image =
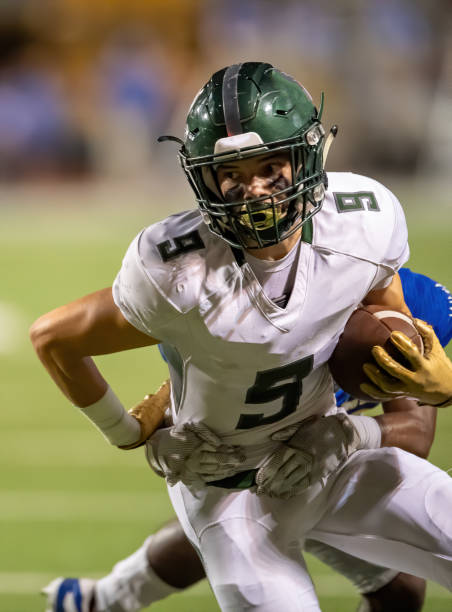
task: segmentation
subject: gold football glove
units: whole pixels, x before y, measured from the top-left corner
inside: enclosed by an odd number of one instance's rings
[[[124,450],[128,450],[136,448],[143,445],[146,441],[162,424],[164,420],[166,411],[169,407],[170,403],[170,383],[167,379],[160,387],[155,394],[146,395],[144,399],[127,412],[139,421],[141,429],[141,435],[138,441],[132,444],[118,447]]]
[[[415,318],[414,323],[423,340],[424,346],[423,356],[414,343],[404,333],[396,331],[391,334],[391,341],[409,362],[412,369],[407,369],[390,356],[381,346],[373,346],[372,353],[380,368],[373,364],[367,364],[363,366],[364,371],[373,384],[369,383],[364,383],[360,386],[363,391],[375,399],[385,401],[399,397],[412,397],[418,399],[421,403],[440,407],[452,405],[452,363],[444,351],[432,327],[423,321]]]

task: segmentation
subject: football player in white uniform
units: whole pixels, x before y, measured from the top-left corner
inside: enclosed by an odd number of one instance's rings
[[[155,458],[168,481],[171,500],[186,534],[199,553],[221,610],[319,610],[317,598],[299,548],[308,536],[366,560],[434,580],[452,588],[452,532],[448,510],[452,502],[452,482],[447,474],[425,461],[396,448],[381,448],[381,430],[375,419],[337,412],[327,361],[350,314],[361,303],[376,303],[408,313],[396,272],[408,257],[406,225],[399,202],[378,182],[357,175],[323,172],[325,136],[320,120],[323,103],[318,111],[302,86],[267,63],[236,64],[216,73],[197,95],[189,113],[180,158],[201,210],[177,214],[143,231],[131,244],[111,292],[105,289],[47,314],[32,327],[32,338],[38,354],[58,385],[112,443],[124,448],[139,444],[145,439],[138,420],[127,413],[94,364],[91,356],[163,342],[171,373],[173,429],[157,431],[151,439]],[[219,441],[234,458],[232,475],[199,477],[186,464],[193,451]]]
[[[147,538],[142,546],[130,556],[117,563],[109,574],[98,580],[87,578],[56,578],[43,591],[47,599],[47,612],[84,612],[85,608],[93,612],[137,612],[170,595],[177,593],[204,578],[205,574],[201,560],[185,535],[179,522],[174,520]],[[400,572],[376,566],[324,544],[307,539],[303,548],[350,580],[362,595],[359,612],[388,612],[402,609],[406,612],[421,612],[426,590],[425,580]],[[436,409],[430,406],[419,407],[412,399],[391,400],[382,406],[386,416],[378,415],[379,423],[383,430],[382,446],[398,446],[426,458],[433,441],[436,418]],[[345,401],[345,405],[351,412],[372,408],[372,403],[355,401],[342,391],[337,391],[336,398],[338,405]]]

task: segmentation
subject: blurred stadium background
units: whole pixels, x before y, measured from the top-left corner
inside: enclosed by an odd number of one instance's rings
[[[1,0],[0,7],[0,253],[2,285],[0,293],[0,397],[2,401],[0,509],[0,612],[34,612],[44,609],[37,591],[56,575],[102,575],[172,514],[163,483],[147,469],[141,450],[125,454],[108,447],[57,391],[33,354],[26,333],[31,322],[43,312],[111,283],[128,243],[142,226],[194,204],[170,144],[156,145],[156,137],[167,132],[182,136],[185,113],[194,95],[212,72],[236,60],[267,60],[298,78],[318,100],[323,89],[326,96],[326,127],[336,121],[341,128],[327,167],[369,174],[387,184],[404,203],[411,235],[411,267],[452,288],[452,208],[450,199],[452,150],[452,2],[448,0],[245,0]],[[125,403],[131,404],[156,387],[166,373],[155,349],[141,351],[99,359],[101,367]],[[351,586],[315,561],[310,562],[324,612],[351,612],[358,599]],[[218,609],[205,583],[152,607],[157,611],[204,611]],[[451,464],[452,411],[440,413],[437,439],[430,458],[446,470]],[[431,584],[425,611],[442,612],[451,609],[451,595]]]

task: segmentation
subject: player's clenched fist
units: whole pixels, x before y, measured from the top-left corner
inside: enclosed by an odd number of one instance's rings
[[[257,494],[283,498],[288,498],[300,494],[311,485],[320,482],[324,484],[329,475],[333,473],[358,449],[379,447],[381,443],[381,430],[375,419],[365,416],[354,416],[350,417],[345,414],[323,417],[311,417],[294,426],[290,426],[272,435],[272,440],[284,441],[281,445],[259,469],[256,476]]]
[[[452,405],[452,364],[443,349],[432,327],[423,321],[415,318],[414,322],[423,339],[424,347],[423,355],[411,341],[401,332],[392,332],[391,341],[410,363],[410,369],[405,367],[389,356],[387,352],[381,347],[377,346],[373,348],[372,353],[380,368],[372,364],[366,364],[363,369],[372,383],[365,383],[360,387],[370,396],[383,401],[403,396],[414,397],[423,403],[438,406],[445,406]]]
[[[187,485],[199,484],[228,477],[236,473],[245,459],[245,455],[241,447],[224,445],[218,436],[203,423],[192,423],[188,422],[179,426],[175,426],[158,430],[147,442],[147,458],[150,465],[157,474],[166,478],[170,487],[180,481]]]

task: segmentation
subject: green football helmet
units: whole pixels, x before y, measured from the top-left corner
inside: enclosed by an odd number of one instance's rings
[[[296,80],[267,63],[248,62],[232,65],[216,72],[196,96],[189,110],[184,141],[171,137],[160,138],[177,140],[182,144],[179,154],[181,165],[196,196],[196,200],[211,231],[236,248],[261,248],[281,242],[307,222],[321,208],[327,184],[323,158],[325,141],[325,134],[321,121],[323,93],[319,111],[315,107],[309,94]],[[291,165],[291,182],[265,196],[228,201],[222,196],[216,170],[221,164],[271,153],[287,155]]]

